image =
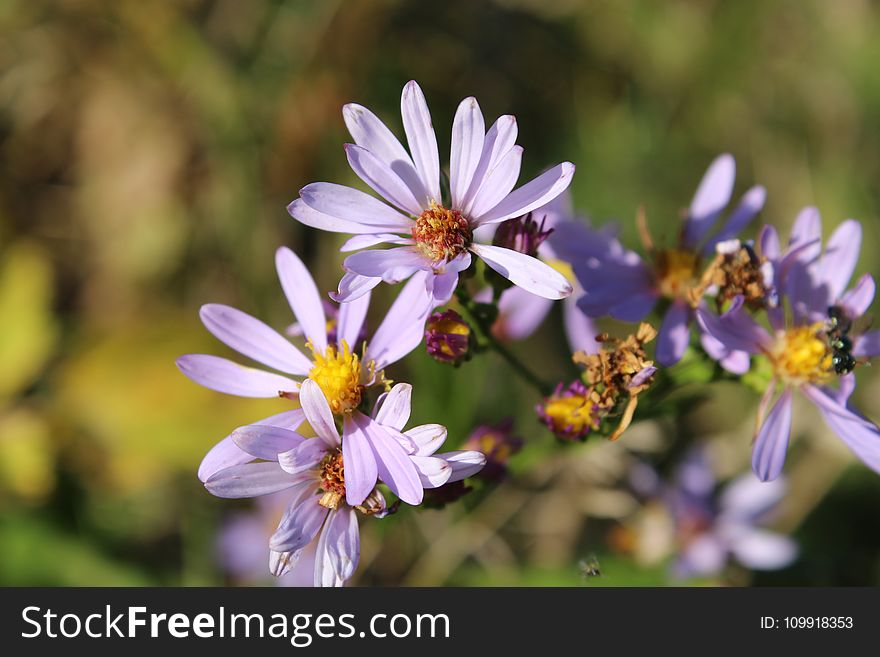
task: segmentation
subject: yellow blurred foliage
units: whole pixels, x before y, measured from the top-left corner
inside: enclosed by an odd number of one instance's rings
[[[0,500],[8,493],[31,502],[39,502],[45,499],[53,489],[55,484],[55,449],[51,440],[49,427],[43,418],[31,409],[22,407],[5,412],[0,409],[0,493],[4,493]]]

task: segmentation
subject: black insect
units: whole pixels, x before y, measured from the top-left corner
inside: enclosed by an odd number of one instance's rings
[[[590,554],[587,558],[580,561],[578,565],[582,577],[587,578],[602,576],[602,572],[597,558],[594,554]]]
[[[852,328],[852,322],[841,306],[830,306],[828,310],[827,328],[826,332],[832,352],[832,366],[835,372],[840,375],[852,372],[856,365],[856,361],[852,354],[853,343],[848,334]]]

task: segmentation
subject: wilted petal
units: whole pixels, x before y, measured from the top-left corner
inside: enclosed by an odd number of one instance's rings
[[[225,498],[244,498],[261,496],[277,492],[292,487],[302,482],[301,478],[289,474],[280,468],[276,462],[259,462],[233,466],[215,473],[204,482],[206,489],[215,496]]]
[[[189,354],[178,358],[176,362],[182,373],[198,384],[213,390],[242,397],[267,398],[278,397],[280,392],[296,392],[299,386],[297,382],[285,377],[253,368],[242,366],[226,359],[216,356],[201,354]]]
[[[271,461],[276,461],[280,453],[296,448],[304,439],[300,434],[287,429],[264,425],[247,425],[236,429],[231,435],[233,442],[241,449],[256,458]]]
[[[476,226],[489,223],[497,223],[506,219],[520,216],[544,205],[563,192],[569,185],[574,174],[575,166],[569,162],[563,162],[510,193],[499,203],[488,211],[472,219],[472,225]]]
[[[683,242],[684,246],[692,248],[698,244],[713,226],[722,211],[730,201],[734,185],[736,168],[734,158],[729,154],[722,154],[712,162],[704,175],[692,200],[686,221]]]
[[[681,301],[675,301],[669,308],[662,322],[657,341],[656,354],[658,362],[666,367],[676,364],[682,357],[688,345],[690,333],[689,324],[691,310],[687,304]]]
[[[389,426],[399,431],[401,431],[408,421],[411,413],[411,404],[412,388],[411,384],[401,383],[396,385],[385,395],[381,405],[375,415],[375,419],[379,424]]]
[[[310,273],[301,260],[289,248],[281,247],[276,252],[276,268],[281,285],[290,306],[306,337],[319,352],[324,353],[327,347],[327,336],[326,319],[318,289]]]
[[[441,198],[439,180],[440,180],[439,153],[429,110],[422,90],[415,81],[410,81],[405,85],[401,99],[401,111],[404,127],[412,158],[426,190],[430,198],[438,202]]]
[[[351,506],[357,506],[361,504],[375,487],[378,475],[377,463],[371,448],[369,439],[364,431],[363,415],[357,411],[345,417],[343,428],[343,441],[342,446],[345,471],[346,501]]]
[[[753,448],[752,465],[754,471],[760,480],[764,482],[771,481],[777,478],[781,472],[784,465],[791,428],[792,394],[790,389],[786,389],[779,398],[762,425]]]
[[[300,404],[307,420],[316,434],[328,448],[334,448],[339,446],[339,436],[329,404],[318,383],[311,379],[306,379],[302,384],[300,392]]]
[[[539,296],[550,299],[560,299],[569,296],[572,292],[572,287],[565,277],[548,265],[533,257],[508,249],[496,246],[480,244],[473,244],[470,249],[482,259],[487,265],[519,287]]]
[[[311,361],[285,338],[261,321],[237,309],[219,304],[205,304],[200,310],[200,316],[205,327],[218,339],[241,354],[265,365],[286,373],[297,375],[306,375],[311,368]]]

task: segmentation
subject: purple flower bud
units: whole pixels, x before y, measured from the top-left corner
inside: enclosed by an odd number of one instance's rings
[[[497,229],[493,241],[494,245],[507,248],[536,258],[538,248],[549,236],[553,232],[553,228],[544,230],[546,218],[542,218],[540,224],[533,219],[531,212],[523,216],[502,222]]]
[[[584,438],[590,431],[598,428],[601,420],[599,413],[599,408],[592,398],[592,390],[583,385],[580,381],[575,381],[565,388],[561,382],[552,394],[543,403],[535,407],[541,421],[560,439],[572,441]]]
[[[439,362],[457,365],[470,357],[471,350],[472,332],[470,327],[458,313],[452,310],[432,314],[427,321],[425,335],[427,353]]]
[[[507,473],[507,465],[511,456],[520,451],[524,442],[521,438],[512,435],[513,421],[510,417],[495,424],[480,424],[471,433],[463,445],[463,449],[479,451],[486,456],[486,464],[477,476],[489,480],[497,481],[504,478]]]

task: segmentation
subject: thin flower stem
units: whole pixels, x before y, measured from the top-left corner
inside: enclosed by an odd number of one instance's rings
[[[491,328],[492,324],[485,315],[476,308],[476,304],[462,285],[457,292],[458,299],[463,310],[470,320],[479,330],[483,338],[482,349],[490,348],[503,358],[520,377],[544,396],[551,392],[552,387],[544,382],[492,334]]]

